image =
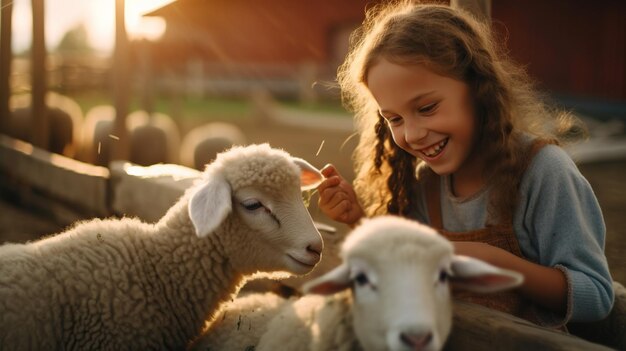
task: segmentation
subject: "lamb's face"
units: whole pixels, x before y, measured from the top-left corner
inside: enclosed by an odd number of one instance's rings
[[[253,249],[249,254],[259,258],[254,261],[260,264],[254,266],[263,271],[283,271],[295,274],[305,274],[312,270],[321,258],[322,244],[321,237],[314,224],[302,200],[299,183],[283,187],[283,192],[279,194],[274,193],[252,186],[239,189],[235,192],[233,198],[234,214],[241,226],[245,226],[249,232],[246,236]]]
[[[408,256],[401,256],[401,252],[391,257],[380,256],[379,262],[357,257],[350,258],[348,262],[350,278],[353,282],[353,290],[354,304],[353,308],[355,331],[365,350],[388,350],[393,351],[416,350],[441,350],[450,332],[452,315],[449,284],[450,266],[452,253],[434,249],[435,251],[422,250],[422,257]]]
[[[479,260],[453,254],[453,245],[436,233],[433,229],[413,221],[393,216],[381,216],[364,222],[349,235],[342,246],[343,263],[328,273],[305,284],[304,291],[329,294],[351,286],[353,294],[353,319],[355,333],[363,349],[367,351],[386,350],[390,351],[441,350],[450,332],[452,320],[451,300],[449,283],[452,282],[466,289],[481,292],[493,292],[506,289],[521,284],[521,274],[500,269]]]
[[[219,155],[215,162],[208,167],[204,176],[207,184],[202,184],[190,199],[189,212],[197,233],[201,237],[208,235],[221,225],[227,225],[230,229],[222,231],[224,237],[220,238],[232,263],[241,273],[268,272],[280,271],[297,274],[308,273],[319,262],[323,246],[321,236],[314,224],[303,202],[302,189],[313,187],[322,180],[322,175],[312,166],[302,159],[290,157],[285,151],[273,149],[266,145],[253,145],[247,147],[235,148]]]

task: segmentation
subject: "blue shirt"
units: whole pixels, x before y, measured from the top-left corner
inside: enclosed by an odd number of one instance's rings
[[[513,225],[523,255],[529,260],[544,266],[557,268],[565,273],[568,284],[567,312],[565,316],[553,316],[553,324],[562,324],[568,321],[589,321],[601,319],[608,315],[613,304],[612,280],[604,252],[606,230],[601,209],[590,185],[564,150],[556,145],[549,145],[542,148],[535,156],[524,174],[520,188],[520,203],[514,212]],[[443,176],[440,185],[443,229],[453,232],[469,231],[485,228],[487,217],[487,206],[489,198],[489,187],[485,187],[473,195],[463,198],[456,197],[452,194],[449,176]],[[429,223],[426,202],[422,191],[416,214],[416,220]]]

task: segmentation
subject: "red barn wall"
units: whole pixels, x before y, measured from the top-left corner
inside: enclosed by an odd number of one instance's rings
[[[175,65],[194,57],[226,65],[255,64],[294,66],[306,62],[332,66],[340,63],[347,50],[347,36],[363,19],[366,6],[372,6],[381,0],[266,0],[260,1],[238,0],[179,0],[154,12],[167,20],[168,26],[165,36],[157,46],[157,60]],[[527,68],[529,72],[545,89],[568,95],[626,100],[626,0],[491,0],[494,27],[507,39],[506,45],[512,57]]]
[[[496,28],[508,38],[507,45],[512,57],[526,66],[531,75],[540,81],[544,87],[553,91],[573,95],[626,100],[626,1],[616,0],[591,1],[587,0],[493,0],[492,5],[492,17]]]
[[[352,24],[349,29],[358,25],[364,17],[364,9],[367,2],[362,0],[316,1],[273,0],[252,3],[247,0],[222,0],[200,1],[187,0],[173,3],[167,14],[168,28],[164,41],[179,43],[185,55],[195,52],[209,61],[271,63],[326,62],[334,58],[331,36],[342,32],[347,24]]]

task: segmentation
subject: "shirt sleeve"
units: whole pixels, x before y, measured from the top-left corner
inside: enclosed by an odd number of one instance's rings
[[[522,253],[529,259],[542,265],[556,268],[562,271],[567,279],[568,287],[567,315],[555,318],[563,324],[569,321],[590,321],[602,319],[608,315],[613,304],[612,280],[604,250],[606,230],[600,207],[590,185],[564,150],[557,146],[551,145],[543,148],[535,157],[522,179],[520,204],[514,219],[516,232]]]

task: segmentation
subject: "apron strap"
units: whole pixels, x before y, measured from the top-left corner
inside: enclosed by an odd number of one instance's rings
[[[440,189],[440,176],[434,175],[429,177],[425,187],[427,206],[428,216],[430,220],[430,225],[434,228],[439,230],[443,229],[443,225],[441,212]]]

